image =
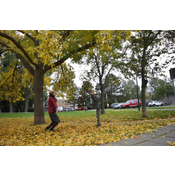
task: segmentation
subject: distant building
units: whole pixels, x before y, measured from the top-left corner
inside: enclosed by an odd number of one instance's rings
[[[66,107],[66,101],[62,100],[58,100],[57,103],[58,108],[59,107],[63,107],[64,108],[69,107],[69,106],[68,102]]]

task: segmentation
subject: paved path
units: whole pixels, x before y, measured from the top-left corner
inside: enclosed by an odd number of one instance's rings
[[[129,139],[123,140],[116,142],[104,144],[98,146],[171,146],[167,143],[170,142],[175,144],[175,123],[161,128],[159,128],[157,129],[152,132],[149,132],[141,135],[137,135],[134,137]]]

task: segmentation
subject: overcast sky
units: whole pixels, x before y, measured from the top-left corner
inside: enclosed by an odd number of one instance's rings
[[[87,66],[83,65],[73,64],[70,63],[70,59],[68,62],[72,65],[75,71],[75,79],[74,79],[77,86],[80,87],[81,87],[82,83],[82,81],[80,79],[80,74],[81,74],[83,70],[89,70]],[[169,67],[165,69],[165,75],[169,78],[170,78],[169,69],[174,67],[172,66],[174,65],[169,65],[171,66],[167,66]],[[141,80],[142,79],[138,78],[138,84],[141,88]],[[94,87],[96,84],[96,82],[93,83],[92,81]],[[133,79],[135,82],[136,78],[136,77],[134,77]],[[118,76],[117,74],[114,75]],[[159,77],[162,78],[164,77]]]

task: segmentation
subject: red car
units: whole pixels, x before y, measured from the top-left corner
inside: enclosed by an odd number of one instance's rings
[[[130,100],[123,104],[122,103],[122,108],[131,108],[138,107],[138,99],[132,99],[134,100]],[[142,103],[139,99],[140,103],[140,108],[142,105]]]
[[[78,108],[78,110],[86,110],[86,107],[85,106],[81,106],[83,107]]]

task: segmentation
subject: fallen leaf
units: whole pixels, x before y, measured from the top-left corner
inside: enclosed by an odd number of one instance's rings
[[[141,137],[135,136],[133,136],[134,138],[139,139]]]

